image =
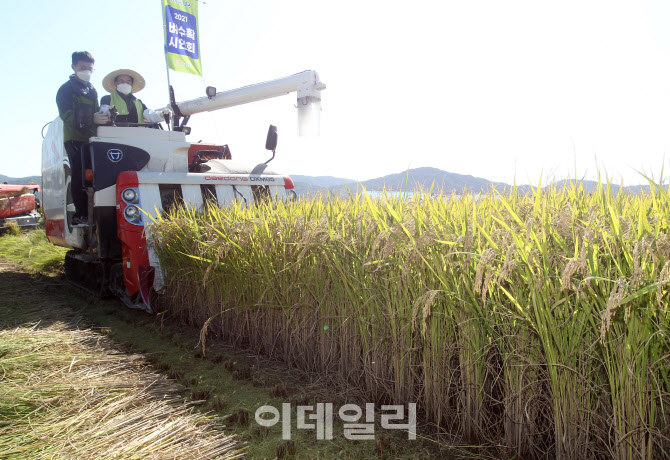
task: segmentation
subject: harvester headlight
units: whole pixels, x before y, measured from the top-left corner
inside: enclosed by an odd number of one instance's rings
[[[141,218],[141,214],[139,209],[137,206],[131,205],[126,207],[124,213],[127,220],[132,223],[136,223],[140,222]]]
[[[137,196],[137,194],[135,190],[131,188],[128,188],[123,191],[122,195],[123,199],[127,202],[136,202]]]

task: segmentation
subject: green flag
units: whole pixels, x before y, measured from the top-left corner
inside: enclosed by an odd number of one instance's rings
[[[161,0],[162,4],[165,32],[165,51],[169,68],[177,71],[196,74],[202,77],[202,71],[199,46],[198,17],[198,5],[197,0]]]

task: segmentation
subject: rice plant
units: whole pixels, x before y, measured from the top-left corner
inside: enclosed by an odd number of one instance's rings
[[[506,193],[398,197],[388,193],[375,200],[363,193],[347,198],[313,198],[290,204],[280,202],[225,208],[181,209],[156,222],[152,229],[166,279],[165,309],[175,317],[207,328],[229,341],[284,360],[291,366],[329,376],[340,384],[364,390],[368,400],[380,403],[418,402],[423,418],[442,427],[464,442],[501,446],[510,454],[530,458],[667,458],[670,451],[668,284],[670,280],[670,196],[667,189],[651,182],[647,194],[613,193],[609,181],[590,193],[577,181],[564,188],[536,188],[524,195],[514,188]]]

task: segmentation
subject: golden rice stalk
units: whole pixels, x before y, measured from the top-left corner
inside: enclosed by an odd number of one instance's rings
[[[626,297],[627,289],[625,279],[619,278],[616,283],[614,288],[610,293],[606,309],[602,312],[601,333],[601,342],[604,343],[607,333],[611,327],[612,319],[615,315],[618,308],[622,300]]]
[[[670,261],[668,261],[663,267],[657,281],[656,300],[659,307],[665,306],[662,304],[663,290],[664,285],[670,282]]]

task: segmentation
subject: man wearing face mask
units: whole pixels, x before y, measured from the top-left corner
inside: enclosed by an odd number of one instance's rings
[[[72,52],[72,63],[71,67],[74,73],[58,90],[56,100],[60,117],[63,121],[63,132],[65,148],[69,158],[71,174],[71,188],[75,210],[74,220],[85,224],[85,215],[87,211],[87,197],[84,191],[82,176],[81,150],[84,145],[88,143],[89,138],[96,135],[96,125],[106,124],[109,120],[109,115],[100,112],[97,97],[97,92],[90,82],[91,75],[93,71],[94,60],[91,54],[85,51]]]
[[[136,98],[133,93],[137,93],[145,87],[145,81],[139,73],[129,69],[119,69],[107,75],[103,80],[103,87],[112,94],[102,97],[100,102],[102,106],[115,106],[118,112],[116,119],[116,123],[156,123],[164,121],[164,114],[169,114],[168,109],[160,109],[155,111],[147,108],[140,99]]]

